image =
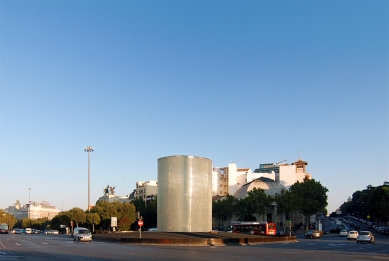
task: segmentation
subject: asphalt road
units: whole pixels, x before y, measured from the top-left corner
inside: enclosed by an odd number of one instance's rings
[[[262,244],[241,246],[237,245],[217,246],[187,246],[165,245],[137,245],[122,243],[96,242],[75,242],[67,235],[19,235],[9,234],[0,236],[0,260],[98,260],[221,260],[338,260],[352,261],[375,260],[389,260],[389,237],[377,236],[375,244],[358,244],[354,241],[349,241],[336,235],[327,235],[319,239],[306,239],[301,236],[296,237],[298,242],[278,244]]]

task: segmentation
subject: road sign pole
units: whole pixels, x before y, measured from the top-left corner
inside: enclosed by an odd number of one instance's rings
[[[139,232],[140,230],[140,240],[141,238],[141,228],[143,225],[142,216],[141,218],[138,222],[138,226],[140,227],[139,230],[140,228]]]

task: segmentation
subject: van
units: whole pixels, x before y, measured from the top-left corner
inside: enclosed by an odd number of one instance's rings
[[[73,240],[76,241],[92,241],[92,235],[88,229],[83,227],[78,227],[74,229],[73,234]]]
[[[25,231],[26,234],[32,234],[32,229],[30,228],[26,228]]]

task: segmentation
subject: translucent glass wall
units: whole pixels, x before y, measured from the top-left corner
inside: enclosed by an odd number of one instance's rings
[[[212,162],[210,159],[192,156],[170,156],[158,159],[158,195],[157,200],[158,222],[158,231],[169,232],[209,232],[212,228]]]

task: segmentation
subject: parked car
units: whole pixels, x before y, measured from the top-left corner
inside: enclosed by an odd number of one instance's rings
[[[53,230],[52,229],[51,234],[59,234],[59,231],[57,230]]]
[[[357,243],[360,243],[367,242],[371,244],[372,243],[374,243],[375,239],[373,234],[369,231],[360,231],[358,236],[357,237]]]
[[[358,231],[352,230],[351,232],[350,230],[347,236],[347,238],[348,240],[353,239],[357,239],[358,235],[359,235]]]
[[[321,236],[320,232],[315,230],[316,231],[312,230],[310,230],[306,232],[304,236],[306,237],[304,238],[309,238],[313,239],[316,238],[320,238]]]
[[[79,227],[78,227],[74,229],[73,234],[73,240],[76,241],[92,241],[92,235],[87,228]]]
[[[342,236],[340,237],[345,236],[347,237],[348,235],[348,231],[344,229],[340,231],[339,236]]]
[[[157,228],[158,227],[151,227],[153,228],[149,228],[148,231],[154,231],[154,232],[158,231]]]

